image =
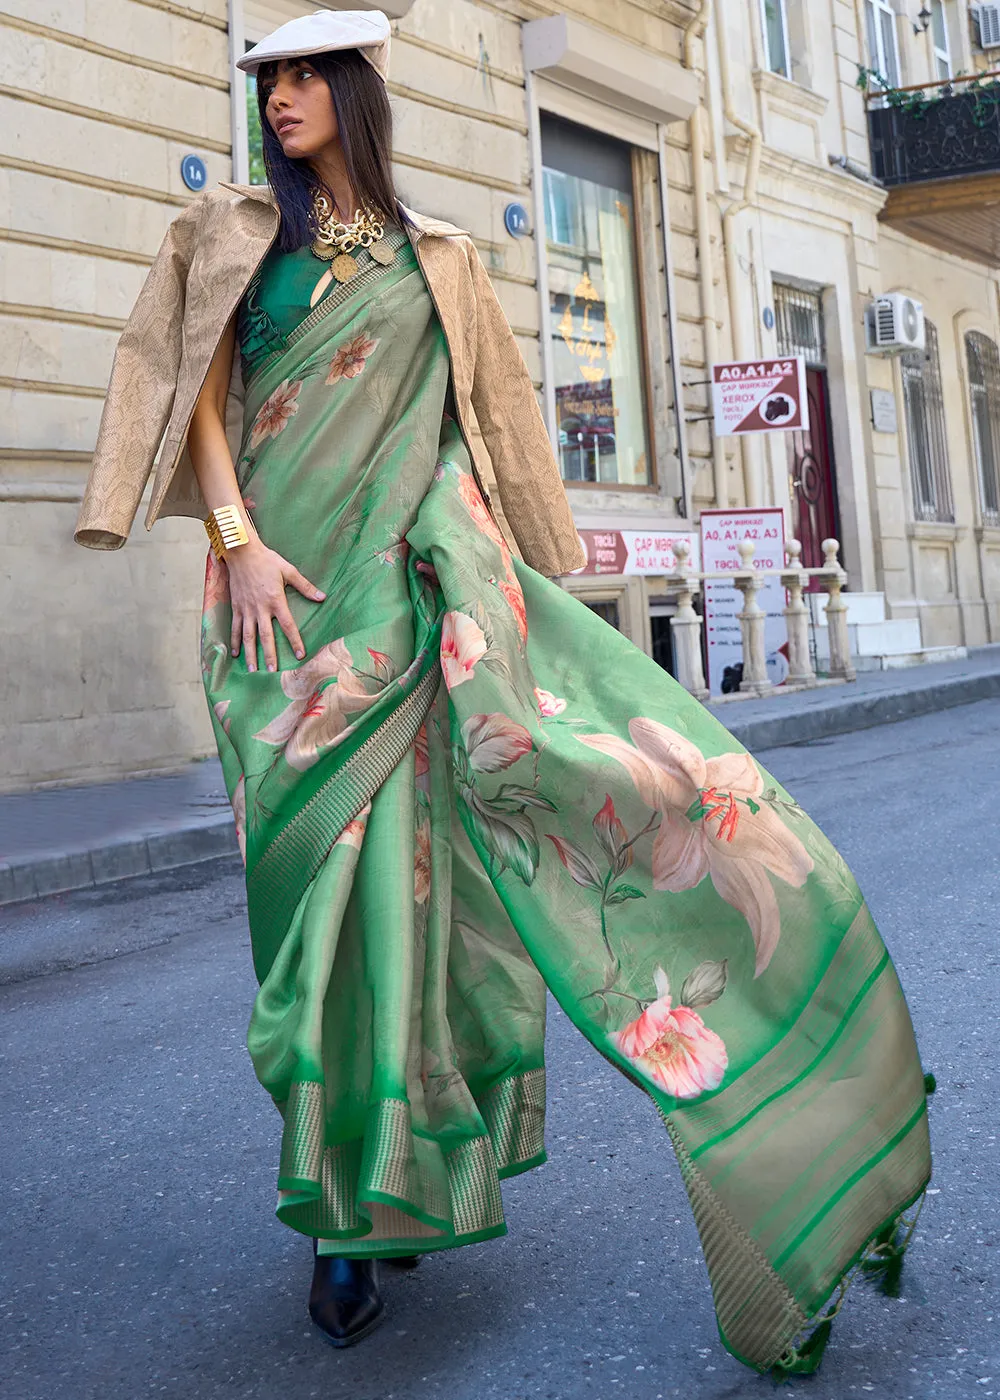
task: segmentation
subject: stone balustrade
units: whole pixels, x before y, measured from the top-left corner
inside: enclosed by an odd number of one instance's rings
[[[846,682],[857,679],[851,660],[846,603],[842,593],[847,577],[839,562],[839,543],[835,538],[822,541],[824,564],[814,569],[801,565],[801,543],[793,538],[786,542],[786,567],[780,570],[753,569],[754,543],[748,539],[739,543],[740,569],[732,573],[694,571],[689,567],[690,548],[684,540],[675,543],[676,570],[664,578],[668,593],[677,599],[677,610],[671,620],[676,677],[681,684],[700,701],[708,698],[702,652],[702,621],[693,604],[707,580],[727,580],[743,594],[743,608],[739,614],[743,659],[741,694],[767,696],[776,689],[766,673],[765,615],[757,596],[767,577],[779,577],[788,599],[783,612],[787,627],[789,673],[785,685],[797,688],[816,686],[818,679],[812,661],[809,635],[809,612],[803,596],[812,579],[820,580],[828,596],[825,612],[828,630],[830,659],[825,679]]]

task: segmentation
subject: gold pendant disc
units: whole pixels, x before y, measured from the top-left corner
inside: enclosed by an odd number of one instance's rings
[[[354,277],[359,272],[359,265],[354,257],[346,253],[341,253],[332,260],[331,269],[333,275],[339,283],[345,283]]]
[[[396,253],[394,248],[382,240],[378,240],[371,245],[369,252],[372,259],[382,266],[389,266],[395,261]]]

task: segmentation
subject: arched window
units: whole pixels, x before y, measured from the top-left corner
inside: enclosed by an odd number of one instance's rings
[[[925,350],[906,352],[901,359],[914,519],[920,521],[953,522],[954,510],[947,450],[942,383],[937,330],[933,323],[927,320]]]
[[[970,388],[972,420],[978,471],[980,500],[983,524],[1000,526],[1000,353],[995,342],[981,332],[970,332],[965,336]]]

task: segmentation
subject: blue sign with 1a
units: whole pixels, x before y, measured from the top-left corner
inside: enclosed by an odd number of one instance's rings
[[[205,188],[207,181],[207,168],[202,158],[194,154],[189,154],[184,156],[181,163],[181,176],[188,189],[199,192]]]
[[[530,223],[528,214],[524,206],[518,203],[511,203],[505,208],[504,221],[507,232],[513,237],[524,237],[530,233]]]

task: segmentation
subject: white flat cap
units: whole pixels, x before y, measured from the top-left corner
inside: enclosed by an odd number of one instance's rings
[[[236,66],[245,72],[254,73],[265,63],[342,50],[357,49],[372,65],[384,82],[388,75],[391,28],[387,17],[382,11],[342,11],[320,10],[313,13],[291,20],[274,31],[237,60]]]

